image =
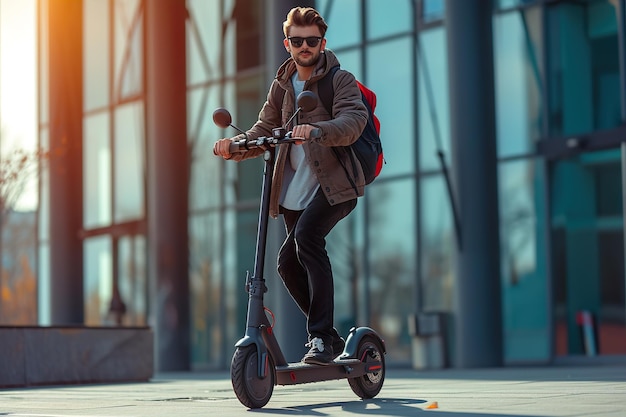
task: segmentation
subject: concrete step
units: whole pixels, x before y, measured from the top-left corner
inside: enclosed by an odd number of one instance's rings
[[[152,330],[148,327],[27,327],[0,326],[0,387],[17,387],[65,384],[149,381],[154,373],[154,339]]]

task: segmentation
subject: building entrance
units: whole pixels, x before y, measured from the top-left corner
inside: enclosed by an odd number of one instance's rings
[[[556,355],[594,355],[626,354],[626,320],[624,253],[624,175],[626,164],[626,147],[615,149],[583,153],[571,158],[556,161],[551,166],[551,223],[554,329],[554,335]]]

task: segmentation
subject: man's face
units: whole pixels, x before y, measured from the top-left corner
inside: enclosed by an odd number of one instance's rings
[[[284,39],[284,44],[287,50],[297,64],[303,67],[308,67],[313,66],[318,62],[321,51],[324,50],[326,42],[321,36],[319,29],[315,24],[311,26],[294,26],[290,28],[289,39]],[[316,46],[310,46],[310,42],[314,43],[317,41]],[[301,42],[301,45],[297,45]]]

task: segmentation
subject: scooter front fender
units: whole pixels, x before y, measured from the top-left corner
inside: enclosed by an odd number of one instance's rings
[[[258,368],[258,374],[259,378],[266,378],[268,371],[268,352],[261,335],[261,329],[253,327],[248,327],[245,336],[235,343],[235,347],[240,348],[255,345],[257,350]]]
[[[385,342],[379,335],[376,331],[368,327],[354,327],[350,329],[350,330],[348,335],[346,339],[346,345],[343,353],[340,357],[340,359],[359,359],[358,354],[358,348],[360,343],[363,338],[369,336],[374,338],[379,341],[383,351],[382,353],[385,354],[386,352]]]

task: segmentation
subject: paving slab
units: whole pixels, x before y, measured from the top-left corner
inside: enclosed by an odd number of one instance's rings
[[[228,372],[204,373],[172,373],[158,374],[150,382],[140,383],[93,385],[71,385],[0,390],[0,416],[40,417],[165,416],[211,416],[222,417],[251,415],[304,416],[349,416],[362,415],[399,417],[437,415],[449,417],[454,416],[626,416],[626,365],[593,366],[504,367],[487,369],[422,371],[407,369],[388,369],[384,385],[379,395],[372,400],[361,400],[353,394],[345,380],[290,386],[276,386],[268,404],[263,409],[249,410],[240,404],[233,393]]]

